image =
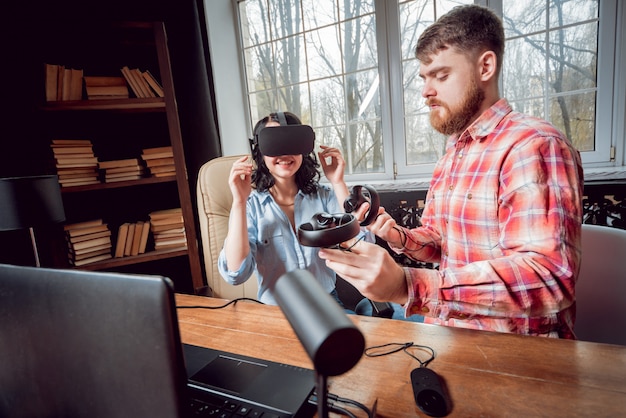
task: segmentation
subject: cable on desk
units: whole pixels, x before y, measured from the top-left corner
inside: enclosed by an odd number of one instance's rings
[[[226,307],[232,304],[235,304],[240,301],[249,301],[264,305],[264,303],[252,298],[249,298],[244,297],[240,298],[237,298],[230,301],[222,305],[218,306],[204,306],[200,305],[194,306],[176,306],[177,309],[221,309]]]
[[[364,354],[369,357],[378,357],[392,354],[400,351],[404,351],[408,355],[418,361],[421,367],[427,367],[428,364],[435,359],[435,354],[434,349],[428,346],[415,344],[412,342],[408,342],[404,343],[389,343],[381,345],[368,347],[365,349]],[[430,353],[430,357],[425,361],[420,360],[417,356],[408,350],[412,348],[423,349]]]
[[[333,412],[353,418],[358,418],[355,414],[342,406],[336,405],[337,402],[348,404],[358,408],[362,410],[366,413],[368,418],[375,418],[375,409],[377,404],[377,400],[375,401],[373,410],[371,410],[366,406],[359,402],[346,398],[339,397],[337,394],[328,393],[327,397],[327,401],[329,409]],[[317,405],[317,395],[315,391],[309,400],[310,404]]]

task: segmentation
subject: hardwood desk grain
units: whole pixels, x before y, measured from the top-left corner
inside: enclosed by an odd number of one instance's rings
[[[429,366],[445,379],[453,404],[450,417],[613,417],[626,416],[626,346],[621,346],[468,330],[395,320],[356,316],[350,317],[364,334],[367,346],[409,342],[431,346],[435,351],[436,357]],[[279,308],[242,301],[218,310],[179,308],[183,306],[221,306],[227,300],[178,294],[176,298],[181,336],[183,342],[308,368],[312,368],[312,363]],[[378,399],[378,416],[391,418],[425,416],[415,405],[410,382],[410,372],[419,363],[401,351],[388,356],[371,358],[364,356],[354,368],[342,375],[329,378],[329,392],[360,402],[370,407]],[[427,352],[418,350],[412,352],[424,360],[428,358]],[[349,409],[359,416],[365,415],[357,409]]]

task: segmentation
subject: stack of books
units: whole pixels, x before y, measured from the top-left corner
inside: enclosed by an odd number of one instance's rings
[[[109,99],[125,99],[129,98],[129,90],[124,77],[108,76],[84,76],[85,89],[88,100]]]
[[[88,221],[64,225],[64,229],[69,250],[68,257],[70,264],[77,266],[81,266],[87,264],[112,258],[111,251],[112,247],[111,240],[111,232],[106,224],[100,219]]]
[[[149,71],[142,71],[137,68],[131,69],[127,66],[120,68],[123,75],[134,94],[138,98],[143,98],[164,97],[164,90],[160,84]]]
[[[83,69],[77,69],[67,68],[63,65],[49,64],[45,62],[45,87],[46,101],[58,101],[81,100],[82,98]]]
[[[118,229],[118,233],[116,241],[115,256],[117,258],[136,255],[145,253],[147,245],[150,229],[150,221],[140,221],[132,223],[127,222],[120,225]]]
[[[98,168],[98,160],[93,151],[93,147],[90,140],[72,140],[57,139],[52,140],[51,147],[54,155],[56,168],[61,187],[67,187],[94,184],[100,183]]]
[[[139,159],[135,158],[130,159],[124,159],[104,161],[98,163],[98,167],[104,172],[104,179],[105,183],[142,179],[144,172],[144,167],[140,164]]]
[[[166,146],[164,147],[160,147],[143,149],[141,157],[147,166],[151,176],[156,177],[175,176],[175,166],[172,147],[170,146]]]
[[[150,221],[150,227],[154,240],[155,250],[179,248],[186,249],[187,245],[183,217],[181,208],[176,208],[172,209],[156,211],[149,213]]]

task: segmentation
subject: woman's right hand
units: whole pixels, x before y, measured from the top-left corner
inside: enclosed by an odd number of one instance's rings
[[[252,163],[248,161],[250,157],[244,156],[234,162],[229,175],[229,185],[233,198],[233,203],[245,204],[251,192],[252,187],[251,180],[252,171],[253,167]]]

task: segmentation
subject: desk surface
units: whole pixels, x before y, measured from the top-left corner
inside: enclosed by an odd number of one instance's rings
[[[467,330],[434,325],[359,316],[350,316],[366,337],[366,347],[394,342],[401,343],[412,341],[416,344],[428,345],[435,350],[436,357],[429,366],[445,379],[453,404],[451,416],[523,416],[527,417],[624,416],[626,409],[626,347],[622,346]],[[182,342],[309,368],[312,364],[279,307],[241,301],[222,309],[177,309]],[[410,382],[410,371],[420,365],[402,351],[388,356],[371,358],[364,355],[354,368],[342,375],[329,378],[329,392],[364,404],[371,408],[377,398],[378,417],[407,417],[424,416],[415,404]],[[176,298],[177,306],[221,306],[226,300],[178,294]],[[417,351],[418,358],[426,359],[428,354]],[[359,416],[365,415],[360,410],[349,409]]]

